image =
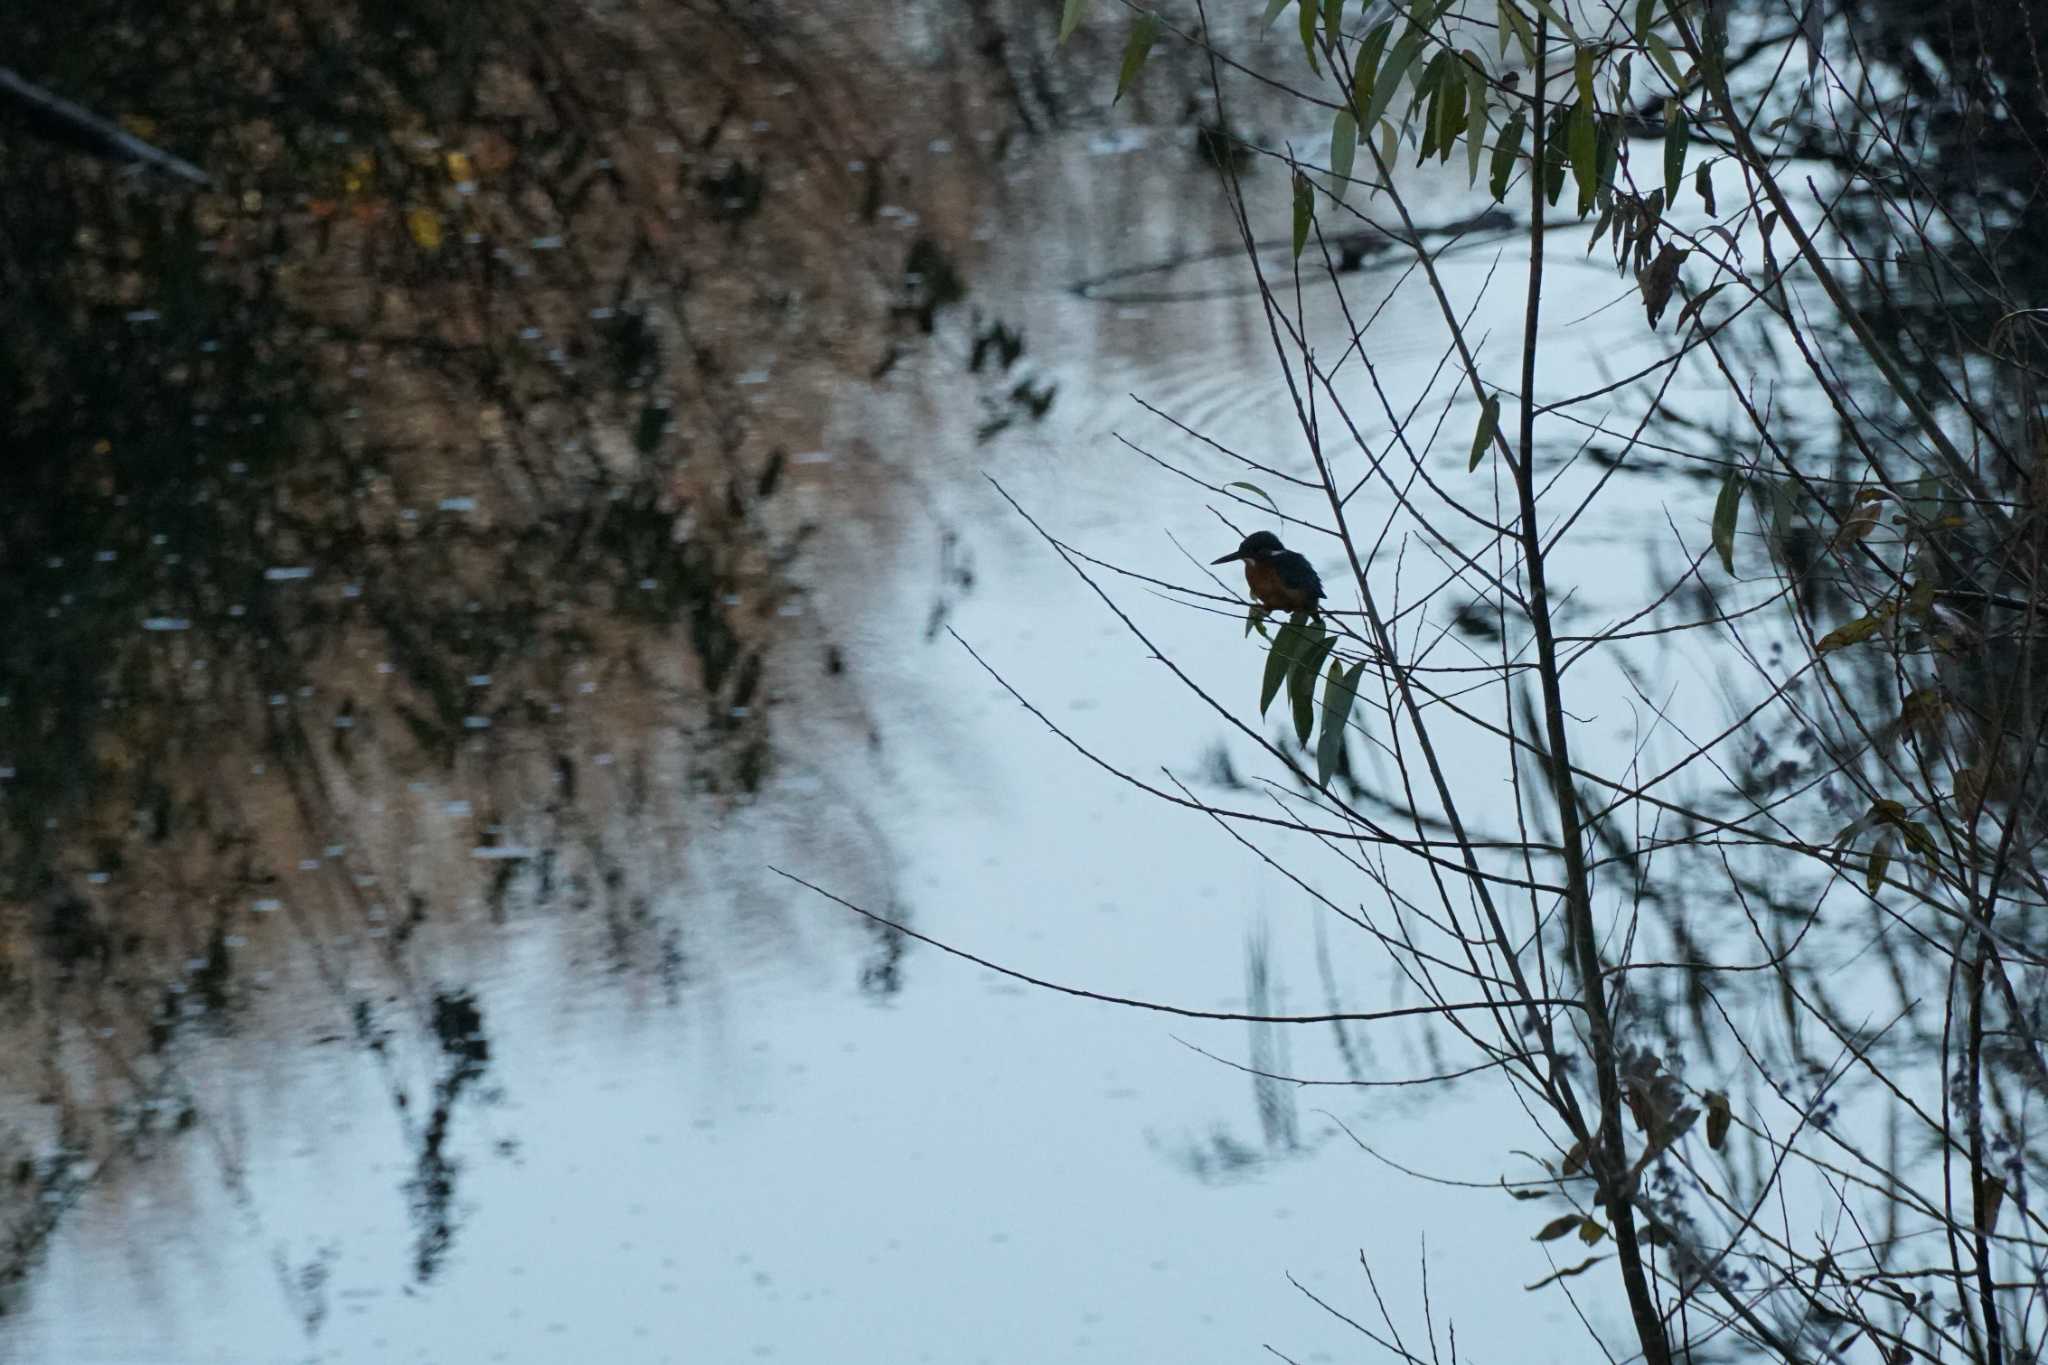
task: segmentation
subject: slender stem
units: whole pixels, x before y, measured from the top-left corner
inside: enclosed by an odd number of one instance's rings
[[[1636,1228],[1621,1117],[1618,1055],[1605,995],[1605,974],[1600,958],[1562,698],[1560,672],[1545,580],[1545,553],[1537,517],[1535,466],[1535,384],[1545,254],[1547,22],[1539,15],[1533,81],[1530,253],[1521,377],[1519,449],[1514,469],[1530,622],[1534,632],[1550,760],[1548,764],[1565,866],[1567,931],[1581,980],[1600,1105],[1597,1151],[1589,1154],[1606,1200],[1626,1292],[1646,1365],[1670,1365],[1670,1349],[1662,1318],[1648,1282]]]

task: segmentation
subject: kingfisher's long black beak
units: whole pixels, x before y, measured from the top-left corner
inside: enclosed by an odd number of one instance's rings
[[[1241,560],[1244,556],[1243,551],[1241,550],[1226,555],[1212,561],[1212,565],[1219,565],[1230,562]]]

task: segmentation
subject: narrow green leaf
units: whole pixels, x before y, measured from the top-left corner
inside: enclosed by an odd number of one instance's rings
[[[1678,316],[1677,329],[1682,332],[1689,318],[1699,313],[1708,302],[1730,282],[1722,281],[1695,295],[1685,304]]]
[[[1578,46],[1574,54],[1574,78],[1580,103],[1589,109],[1596,107],[1593,76],[1594,70],[1594,50],[1587,46]]]
[[[1262,29],[1270,29],[1279,16],[1294,0],[1268,0],[1268,4],[1261,22]]]
[[[1299,32],[1303,48],[1312,71],[1320,77],[1320,66],[1317,55],[1317,10],[1315,0],[1299,0]]]
[[[1398,130],[1390,123],[1381,123],[1380,128],[1380,142],[1381,158],[1384,164],[1391,170],[1395,163],[1395,159],[1398,152]]]
[[[1535,30],[1528,18],[1512,0],[1501,0],[1501,17],[1504,29],[1511,29],[1524,61],[1532,66],[1536,58]],[[1502,53],[1506,54],[1505,32],[1502,39]]]
[[[1341,198],[1348,189],[1354,162],[1358,137],[1355,117],[1348,108],[1340,111],[1334,116],[1331,135],[1330,164],[1336,192]]]
[[[1138,76],[1160,31],[1160,22],[1156,14],[1148,12],[1141,16],[1132,29],[1122,59],[1114,103],[1120,100]]]
[[[1695,175],[1694,188],[1707,213],[1711,216],[1716,214],[1715,201],[1711,175],[1711,160],[1701,162]]]
[[[1323,0],[1323,19],[1326,38],[1333,51],[1337,50],[1341,35],[1341,21],[1345,0]]]
[[[1557,201],[1567,174],[1566,133],[1570,112],[1569,108],[1559,107],[1554,110],[1545,134],[1544,167],[1544,190],[1548,202],[1554,205]]]
[[[1246,481],[1232,481],[1221,486],[1226,489],[1244,489],[1265,502],[1268,507],[1278,514],[1277,505],[1272,498],[1263,488]]]
[[[1498,393],[1486,397],[1471,448],[1467,472],[1476,471],[1488,448],[1497,433],[1500,410],[1500,399]]]
[[[1442,78],[1445,70],[1445,52],[1439,50],[1423,73],[1418,90],[1418,98],[1425,93],[1428,97],[1418,162],[1426,161],[1437,150],[1444,103],[1446,98],[1446,86]]]
[[[1366,662],[1362,658],[1347,671],[1342,669],[1341,660],[1332,659],[1324,695],[1322,726],[1317,745],[1318,784],[1326,788],[1343,756],[1348,717],[1356,699],[1356,690]]]
[[[1313,731],[1314,717],[1314,690],[1323,663],[1337,643],[1337,636],[1325,634],[1314,640],[1307,648],[1289,676],[1289,690],[1297,739],[1305,748]]]
[[[1741,496],[1745,480],[1741,470],[1731,470],[1727,476],[1717,499],[1712,522],[1712,542],[1720,557],[1726,573],[1733,574],[1732,562],[1736,522],[1741,503]]]
[[[1445,63],[1438,78],[1442,99],[1437,135],[1437,147],[1440,160],[1447,161],[1458,138],[1466,131],[1468,114],[1468,84],[1463,63],[1447,51]]]
[[[1366,113],[1370,106],[1380,61],[1394,24],[1389,20],[1373,27],[1359,47],[1355,58],[1352,97],[1359,127],[1369,129],[1371,125]]]
[[[1647,35],[1655,22],[1656,14],[1656,0],[1638,0],[1635,10],[1633,32],[1639,41]]]
[[[1266,638],[1265,621],[1268,615],[1267,611],[1263,606],[1255,604],[1248,610],[1244,632],[1244,637],[1248,638],[1255,629],[1261,634],[1262,638]]]
[[[1569,150],[1573,174],[1579,193],[1577,212],[1583,218],[1591,209],[1599,186],[1598,165],[1598,129],[1591,104],[1579,103],[1573,107],[1569,128]]]
[[[1880,835],[1870,852],[1865,881],[1867,893],[1875,895],[1882,883],[1892,857],[1891,850],[1892,835],[1887,831]]]
[[[1644,39],[1651,58],[1670,81],[1675,90],[1683,90],[1686,81],[1667,42],[1658,33],[1652,32]]]
[[[1078,26],[1085,15],[1089,0],[1064,0],[1058,35],[1058,41],[1062,46]]]
[[[1466,131],[1468,162],[1468,186],[1475,183],[1485,152],[1484,134],[1489,130],[1488,111],[1490,85],[1479,53],[1468,49],[1464,54],[1466,62],[1467,100],[1469,113]]]
[[[1682,176],[1689,133],[1687,117],[1683,104],[1675,99],[1667,99],[1665,103],[1666,130],[1663,148],[1666,198],[1667,202],[1675,202]]]
[[[1265,715],[1288,673],[1289,665],[1296,659],[1296,651],[1306,644],[1300,627],[1291,621],[1281,625],[1271,643],[1261,685],[1260,714]]]
[[[1576,44],[1579,40],[1576,31],[1558,8],[1548,0],[1531,0],[1537,10],[1571,41]]]
[[[1292,247],[1293,256],[1297,261],[1305,246],[1313,218],[1313,186],[1304,174],[1298,171],[1294,174],[1293,195],[1293,224]]]
[[[1495,144],[1490,173],[1490,189],[1493,199],[1497,202],[1504,200],[1526,128],[1525,113],[1517,108]]]
[[[1541,1289],[1558,1280],[1579,1275],[1606,1259],[1607,1255],[1597,1255],[1575,1265],[1558,1271],[1532,1284],[1525,1286],[1525,1291],[1531,1292]]]
[[[1420,51],[1424,38],[1423,31],[1411,26],[1396,43],[1373,83],[1371,100],[1360,119],[1360,126],[1369,128],[1379,121],[1389,107],[1402,79]]]

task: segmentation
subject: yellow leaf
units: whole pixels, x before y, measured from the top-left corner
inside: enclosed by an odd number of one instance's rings
[[[450,179],[456,182],[473,182],[476,178],[474,167],[468,155],[461,151],[451,151],[446,154],[446,165]]]
[[[117,120],[123,129],[136,137],[147,140],[155,136],[157,127],[153,119],[141,114],[124,114]]]
[[[443,241],[443,229],[440,217],[433,209],[422,207],[416,207],[408,211],[406,217],[407,227],[412,238],[421,249],[431,252],[439,250]]]
[[[1822,654],[1862,642],[1878,632],[1884,622],[1884,614],[1873,614],[1844,625],[1830,632],[1817,643],[1816,652]]]

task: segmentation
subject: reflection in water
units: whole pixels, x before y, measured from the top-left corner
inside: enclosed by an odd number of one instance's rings
[[[1181,712],[984,498],[984,466],[1133,562],[1164,554],[1151,528],[1214,537],[1186,488],[1133,467],[1110,433],[1178,440],[1129,404],[1133,391],[1208,434],[1297,468],[1280,385],[1203,155],[1241,154],[1210,132],[1027,141],[1068,118],[1040,8],[979,5],[769,23],[648,5],[558,28],[533,11],[489,36],[467,11],[377,18],[340,49],[282,38],[251,61],[309,105],[255,115],[167,97],[160,137],[207,153],[231,190],[190,203],[5,146],[50,193],[9,204],[45,319],[86,314],[83,330],[5,323],[0,386],[28,459],[8,466],[0,765],[18,887],[4,972],[8,1274],[25,1341],[83,1360],[118,1339],[271,1359],[314,1342],[335,1357],[557,1358],[563,1337],[594,1356],[703,1358],[896,1359],[995,1338],[991,1359],[1241,1359],[1292,1304],[1277,1272],[1349,1267],[1376,1220],[1461,1234],[1434,1199],[1376,1187],[1291,1077],[1373,1083],[1456,1068],[1436,1033],[1201,1036],[1235,1071],[1132,1028],[922,965],[900,933],[841,923],[767,889],[762,864],[799,866],[892,918],[943,925],[1002,960],[1279,1013],[1288,983],[1317,982],[1328,1005],[1409,998],[1407,982],[1356,982],[1352,939],[1304,947],[1295,905],[1252,906],[1242,859],[1092,786],[950,651],[952,626],[1102,741],[1181,758],[1208,789],[1262,793],[1206,718]],[[1420,1125],[1400,1091],[1323,1090],[1353,1128],[1489,1183],[1501,1170],[1498,1117],[1456,1091]],[[1344,287],[1390,308],[1374,360],[1421,402],[1443,343],[1367,231],[1336,244]],[[1581,526],[1588,584],[1633,558],[1669,472],[1652,466],[1616,525]],[[1502,224],[1452,185],[1431,198],[1431,235],[1482,270]],[[133,1257],[157,1292],[97,1336],[77,1308]],[[1334,776],[1360,805],[1400,813],[1384,753],[1359,745]],[[1459,1267],[1523,1283],[1500,1224],[1474,1217]],[[1643,881],[1685,958],[1727,924]],[[79,77],[90,100],[151,88],[140,46]],[[1764,738],[1743,783],[1792,783],[1811,738]],[[278,1290],[230,1324],[164,1325],[254,1281]],[[1765,867],[1744,885],[1789,934],[1805,901]],[[1243,673],[1235,622],[1183,641],[1226,677]],[[53,70],[94,35],[57,19],[28,45]],[[1702,970],[1683,1009],[1704,1038],[1720,979]],[[1483,642],[1496,622],[1452,602],[1449,628]],[[1589,353],[1625,345],[1596,318],[1575,332]],[[1501,1306],[1497,1357],[1528,1341]]]

